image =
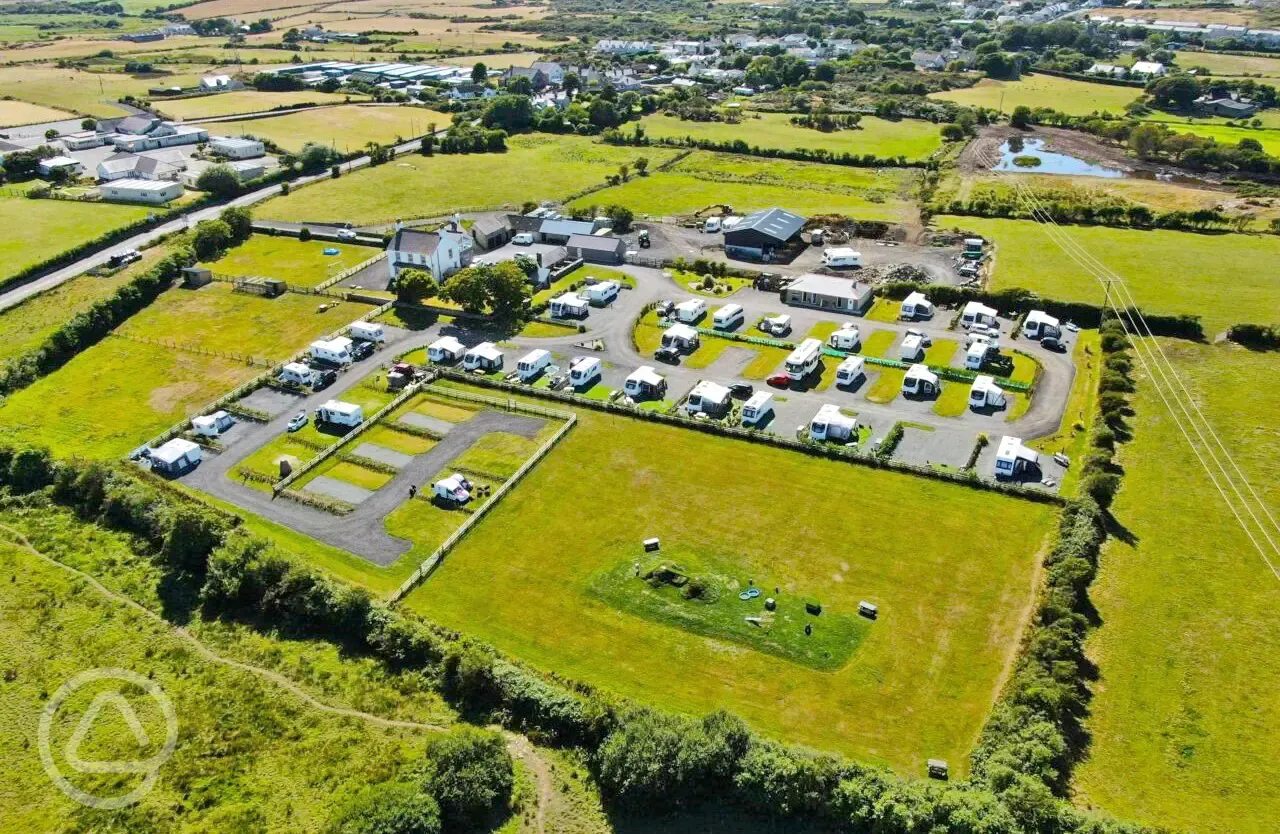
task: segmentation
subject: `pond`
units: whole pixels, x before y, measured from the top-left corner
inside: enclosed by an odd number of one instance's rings
[[[1000,145],[1001,158],[992,170],[1011,172],[1087,176],[1106,178],[1120,178],[1126,176],[1124,171],[1092,163],[1069,155],[1046,150],[1044,140],[1013,137]]]

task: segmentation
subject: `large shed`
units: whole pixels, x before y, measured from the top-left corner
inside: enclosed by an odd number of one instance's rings
[[[800,216],[779,208],[773,208],[754,212],[724,234],[725,252],[731,257],[755,260],[768,260],[776,250],[785,248],[799,237],[806,220]]]
[[[573,234],[568,239],[566,247],[571,258],[579,258],[585,262],[616,265],[623,262],[626,249],[625,240],[612,236]]]

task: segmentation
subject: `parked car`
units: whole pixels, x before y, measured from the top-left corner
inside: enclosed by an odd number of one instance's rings
[[[731,396],[740,399],[746,399],[752,396],[754,390],[752,385],[747,383],[732,383],[728,386]]]
[[[670,300],[662,300],[657,303],[656,310],[657,314],[661,317],[670,317],[674,311],[674,302]]]
[[[1057,352],[1065,352],[1067,348],[1066,344],[1060,339],[1052,336],[1044,338],[1041,342],[1041,345],[1045,348]]]
[[[659,361],[670,364],[679,364],[680,353],[675,347],[659,347],[654,354],[654,358]]]
[[[532,233],[526,232],[516,233],[512,238],[512,243],[516,245],[532,245],[534,242],[534,237]]]
[[[916,336],[920,338],[922,347],[928,347],[932,345],[931,337],[919,329],[912,328],[906,331],[906,336]]]
[[[309,423],[309,415],[304,410],[291,418],[288,424],[288,432],[295,432],[301,429]]]
[[[358,236],[356,230],[343,228],[336,231],[336,237],[342,240],[355,240]]]
[[[776,387],[786,388],[790,386],[792,379],[787,373],[775,373],[766,379],[767,384]]]
[[[312,384],[313,390],[322,390],[333,384],[337,378],[337,372],[331,369],[315,371]]]
[[[775,336],[783,336],[791,330],[791,316],[786,314],[763,318],[758,326],[760,330]]]
[[[353,361],[357,361],[370,357],[374,352],[374,343],[367,341],[359,340],[352,343],[351,352]]]

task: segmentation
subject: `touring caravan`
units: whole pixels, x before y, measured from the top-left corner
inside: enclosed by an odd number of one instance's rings
[[[849,351],[856,350],[860,342],[860,333],[858,327],[848,322],[831,334],[828,339],[828,346],[840,350]]]
[[[998,479],[1010,479],[1025,474],[1035,474],[1039,468],[1039,457],[1036,451],[1024,445],[1019,437],[1003,436],[999,445],[993,469],[994,476]]]
[[[310,344],[310,354],[313,359],[335,365],[345,366],[352,363],[351,347],[352,343],[351,339],[344,337],[337,337],[331,340],[319,340]]]
[[[793,380],[798,381],[803,380],[817,369],[822,353],[822,343],[816,339],[809,338],[802,341],[792,352],[785,361],[784,366],[785,373]]]
[[[927,319],[932,317],[934,313],[934,306],[921,292],[913,291],[901,302],[900,317],[904,319]]]
[[[720,330],[732,330],[742,325],[745,320],[745,314],[743,309],[740,305],[731,303],[723,306],[716,310],[713,316],[713,328]]]
[[[583,294],[592,305],[599,307],[606,306],[614,301],[619,293],[620,286],[617,281],[607,280],[586,287]]]
[[[533,380],[549,366],[551,361],[551,353],[544,349],[535,349],[520,359],[517,364],[517,375],[521,381],[527,383]]]
[[[970,301],[963,308],[960,321],[961,325],[967,329],[977,325],[988,327],[998,327],[997,310],[976,301]]]
[[[700,338],[696,329],[687,325],[675,324],[665,330],[661,337],[661,345],[665,348],[671,348],[681,352],[688,352],[697,348],[700,342]]]
[[[908,334],[904,339],[900,348],[900,357],[902,361],[911,362],[918,361],[923,355],[923,341],[920,336],[913,334]]]
[[[941,389],[939,377],[922,364],[914,364],[907,371],[902,386],[903,393],[909,396],[924,397],[936,395]]]
[[[1004,391],[997,386],[993,377],[988,375],[978,375],[972,384],[969,399],[969,407],[974,410],[1003,407],[1006,403]]]
[[[351,338],[376,343],[382,343],[386,340],[384,328],[381,324],[359,321],[352,323],[350,330],[350,334]]]
[[[704,233],[716,233],[721,231],[722,225],[722,221],[719,216],[709,218],[705,221],[704,228]]]
[[[503,353],[491,342],[484,342],[468,350],[463,356],[463,367],[467,370],[495,371],[503,368]]]
[[[722,415],[729,410],[731,393],[727,387],[705,380],[697,383],[690,393],[686,401],[685,408],[690,415],[700,413],[712,416]]]
[[[173,438],[161,446],[150,451],[149,456],[152,470],[159,474],[172,477],[181,475],[198,465],[202,458],[202,453],[199,445],[183,438]]]
[[[965,368],[971,370],[980,370],[986,362],[988,357],[994,350],[990,342],[985,339],[980,338],[974,340],[970,345],[966,351],[965,358]]]
[[[571,360],[569,367],[570,384],[576,388],[584,388],[600,381],[602,364],[600,358],[580,356]]]
[[[700,299],[690,299],[675,305],[674,309],[677,319],[681,322],[688,324],[692,324],[698,321],[705,313],[707,309],[707,303]]]
[[[822,260],[824,266],[833,269],[861,267],[861,255],[858,251],[845,247],[824,249]]]
[[[465,345],[457,339],[451,336],[445,336],[433,342],[428,346],[427,353],[429,361],[436,363],[449,363],[456,362],[466,351]]]
[[[825,404],[819,410],[810,423],[808,432],[810,439],[821,442],[828,441],[847,441],[857,436],[857,418],[844,414],[836,404]]]
[[[549,307],[549,313],[552,318],[584,318],[588,315],[590,303],[587,299],[573,292],[567,292],[551,300]]]
[[[314,370],[307,365],[297,362],[286,363],[277,378],[280,383],[302,386],[308,386],[312,384],[314,377]]]
[[[841,386],[850,386],[854,384],[865,375],[864,360],[861,356],[850,356],[843,360],[837,368],[836,375],[836,385]]]
[[[656,372],[652,366],[642,366],[626,378],[623,389],[626,394],[634,399],[660,399],[666,394],[667,386],[665,378]]]
[[[350,427],[358,426],[364,419],[362,408],[358,405],[334,400],[330,400],[316,410],[316,423],[327,423]]]
[[[233,426],[235,422],[229,413],[223,410],[218,410],[212,414],[193,418],[192,423],[193,432],[198,435],[209,437],[216,437]]]
[[[753,426],[759,425],[773,415],[773,403],[774,395],[767,391],[760,391],[753,394],[744,404],[742,410],[742,421],[744,425]]]
[[[1027,338],[1038,340],[1049,337],[1061,337],[1061,331],[1058,319],[1040,310],[1034,310],[1029,312],[1024,322],[1024,333]]]

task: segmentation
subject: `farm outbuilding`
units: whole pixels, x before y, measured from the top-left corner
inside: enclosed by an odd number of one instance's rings
[[[502,217],[491,215],[484,215],[475,220],[471,229],[471,234],[477,246],[486,251],[498,248],[506,243],[510,238],[511,233],[509,227]]]
[[[747,216],[732,229],[724,233],[725,252],[731,257],[753,260],[769,260],[777,250],[785,248],[798,240],[806,220],[802,217],[779,208],[772,208],[759,211]]]
[[[573,234],[568,239],[565,245],[571,258],[580,259],[589,263],[614,265],[623,263],[627,243],[621,238],[610,236]]]

